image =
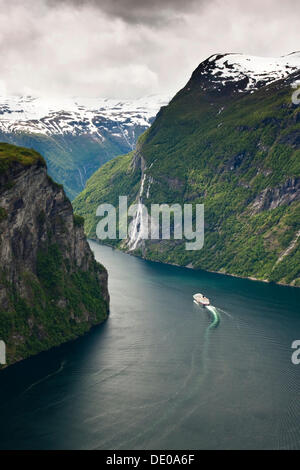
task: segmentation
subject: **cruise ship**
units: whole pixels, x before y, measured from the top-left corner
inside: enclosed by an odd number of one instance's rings
[[[198,293],[194,295],[193,294],[193,298],[195,302],[196,303],[203,306],[207,306],[210,305],[210,300],[202,294],[200,293]]]

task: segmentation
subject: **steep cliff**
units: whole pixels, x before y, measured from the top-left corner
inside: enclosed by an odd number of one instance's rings
[[[109,297],[107,287],[107,273],[104,267],[96,262],[85,238],[82,218],[74,216],[71,204],[67,198],[62,187],[54,182],[48,175],[45,163],[41,156],[35,151],[7,144],[0,144],[0,339],[5,341],[7,348],[7,364],[12,363],[81,335],[92,326],[104,320],[107,316]]]
[[[185,87],[160,111],[151,127],[139,140],[136,151],[108,162],[90,178],[85,189],[75,200],[73,205],[77,213],[85,217],[85,232],[94,238],[97,223],[96,208],[101,203],[113,203],[117,208],[119,195],[127,195],[130,203],[140,201],[150,209],[151,204],[202,203],[205,209],[205,227],[204,248],[196,251],[185,251],[185,243],[180,240],[142,240],[138,231],[133,232],[127,242],[107,241],[133,253],[153,260],[246,277],[300,286],[300,182],[300,106],[292,102],[293,87],[300,83],[300,54],[274,59],[255,58],[237,54],[213,55],[200,64]],[[136,216],[135,227],[142,225]]]

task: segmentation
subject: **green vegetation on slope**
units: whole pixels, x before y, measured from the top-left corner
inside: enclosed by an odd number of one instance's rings
[[[37,275],[25,270],[20,276],[19,282],[23,283],[30,296],[26,299],[19,297],[13,285],[6,281],[5,269],[1,269],[1,284],[5,284],[10,294],[10,304],[8,308],[0,311],[0,338],[6,342],[8,363],[13,362],[73,339],[89,330],[91,326],[99,323],[107,317],[107,305],[103,298],[103,294],[99,284],[98,277],[104,269],[101,265],[95,262],[89,271],[72,270],[69,261],[63,258],[57,244],[50,244],[38,252],[37,267]]]
[[[45,165],[45,162],[43,158],[39,153],[34,150],[23,147],[17,147],[13,145],[6,143],[0,143],[0,174],[7,170],[9,168],[15,163],[19,163],[24,166],[28,166],[32,165],[36,163],[40,163],[41,165]]]
[[[49,173],[53,179],[63,185],[67,195],[71,200],[75,198],[84,187],[86,180],[102,165],[111,159],[128,151],[130,147],[126,142],[116,138],[108,132],[105,133],[105,138],[103,141],[96,137],[89,134],[74,135],[70,134],[58,134],[48,135],[42,134],[21,132],[10,134],[0,133],[0,140],[20,146],[33,148],[44,156],[47,163]],[[140,131],[138,127],[135,131],[139,136]]]
[[[119,195],[125,195],[129,196],[129,203],[133,201],[139,188],[141,175],[140,171],[132,172],[130,165],[132,160],[133,152],[124,156],[118,157],[108,162],[89,179],[87,186],[78,198],[73,202],[77,213],[84,217],[85,228],[85,232],[95,237],[96,231],[96,226],[98,222],[96,215],[97,206],[101,203],[109,203],[117,207],[119,203]]]
[[[83,218],[73,213],[71,205],[64,192],[62,186],[54,182],[47,174],[43,158],[34,150],[16,147],[9,144],[0,144],[0,339],[5,341],[7,348],[7,361],[8,365],[77,337],[105,319],[108,313],[107,272],[104,267],[96,262],[83,235]]]
[[[131,158],[142,156],[147,167],[145,185],[153,177],[148,198],[143,195],[143,202],[148,206],[152,203],[205,203],[205,247],[199,251],[186,251],[183,243],[175,240],[164,240],[159,243],[146,241],[142,253],[147,258],[159,261],[179,264],[184,266],[192,263],[193,267],[236,275],[270,280],[300,286],[300,239],[296,237],[300,227],[299,179],[300,175],[300,108],[291,104],[291,88],[282,81],[249,94],[219,95],[206,93],[192,80],[182,91],[178,93],[168,106],[162,109],[151,127],[140,139],[137,154]],[[76,212],[86,218],[85,230],[89,236],[94,237],[96,224],[95,209],[100,202],[110,202],[114,204],[118,195],[129,195],[131,200],[137,196],[141,171],[134,170],[127,155],[104,166],[88,181],[86,189],[73,201]]]

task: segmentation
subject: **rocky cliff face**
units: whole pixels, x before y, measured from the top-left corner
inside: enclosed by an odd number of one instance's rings
[[[286,182],[277,187],[273,188],[267,188],[262,191],[262,193],[258,195],[253,203],[253,208],[252,213],[254,214],[259,213],[265,210],[274,209],[280,206],[289,205],[300,200],[300,178],[294,178],[288,178]]]
[[[106,318],[108,311],[107,273],[104,267],[96,262],[85,238],[81,218],[74,216],[72,207],[61,186],[53,182],[47,173],[46,165],[37,153],[5,144],[0,144],[0,257],[1,261],[0,274],[0,338],[7,343],[7,363],[9,364],[78,336]]]

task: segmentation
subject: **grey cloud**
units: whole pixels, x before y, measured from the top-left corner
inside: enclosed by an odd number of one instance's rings
[[[170,21],[173,16],[189,11],[194,11],[195,7],[198,9],[209,0],[123,0],[48,0],[48,4],[55,7],[64,3],[79,8],[83,8],[87,6],[94,7],[113,17],[121,18],[125,21],[131,23],[159,25]]]
[[[192,0],[184,2],[180,0],[24,0],[0,0],[0,45],[1,51],[0,74],[0,92],[24,94],[102,96],[106,97],[129,98],[156,93],[174,93],[187,82],[192,72],[202,60],[217,52],[242,52],[255,55],[276,56],[299,50],[300,38],[299,26],[300,4],[298,0],[252,0],[246,3],[239,0]]]

